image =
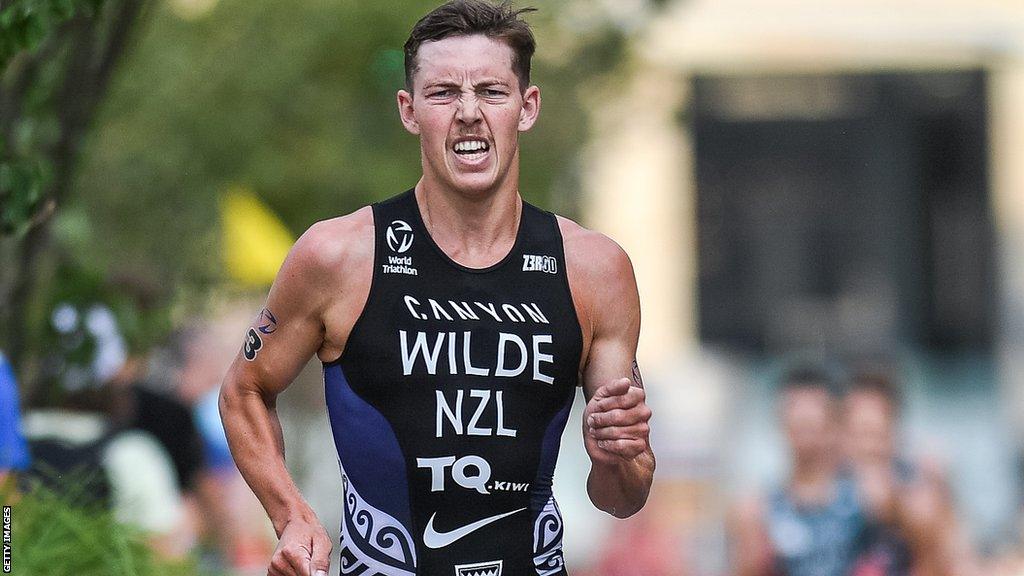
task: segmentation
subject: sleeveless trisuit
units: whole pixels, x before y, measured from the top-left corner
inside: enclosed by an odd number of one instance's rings
[[[341,532],[341,574],[401,576],[493,576],[564,575],[561,516],[552,495],[552,478],[560,441],[575,395],[583,340],[566,275],[562,238],[554,215],[525,203],[514,246],[503,260],[485,269],[465,268],[452,260],[433,242],[422,221],[413,190],[373,206],[375,244],[374,269],[369,297],[339,359],[324,365],[326,399],[344,486],[344,511]]]

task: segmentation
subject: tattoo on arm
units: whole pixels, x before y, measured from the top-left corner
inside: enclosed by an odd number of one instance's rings
[[[259,331],[263,334],[268,335],[273,333],[277,328],[277,320],[273,313],[268,308],[264,308],[261,312],[257,323]]]
[[[262,340],[258,332],[254,328],[250,328],[247,333],[243,348],[243,355],[247,361],[253,361],[256,357],[263,344]]]
[[[260,334],[269,335],[276,331],[277,327],[277,320],[273,313],[267,308],[263,308],[255,324],[257,328],[250,328],[247,333],[243,347],[243,355],[247,361],[253,361],[257,356],[259,351],[263,346],[263,341]]]
[[[639,367],[638,362],[634,359],[632,366],[632,375],[633,385],[642,389],[644,389],[644,386]]]

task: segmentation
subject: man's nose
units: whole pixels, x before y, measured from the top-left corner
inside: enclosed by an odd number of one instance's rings
[[[457,119],[462,122],[468,124],[473,124],[481,119],[479,102],[475,94],[468,95],[464,95],[459,99],[459,103],[457,111]]]

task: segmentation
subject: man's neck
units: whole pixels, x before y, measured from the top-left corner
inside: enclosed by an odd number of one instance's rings
[[[416,186],[415,193],[421,216],[432,239],[450,258],[463,265],[476,268],[487,267],[500,261],[511,249],[516,239],[522,208],[521,200],[516,186],[503,186],[494,192],[475,196],[459,193],[431,183],[424,178]]]

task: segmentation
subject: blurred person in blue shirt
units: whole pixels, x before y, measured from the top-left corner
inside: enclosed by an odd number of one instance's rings
[[[799,366],[787,372],[780,382],[778,405],[780,421],[789,449],[791,466],[787,480],[773,489],[740,502],[732,512],[729,525],[733,573],[739,576],[849,576],[866,521],[854,481],[844,471],[839,439],[840,419],[838,382],[827,371],[811,366]]]
[[[30,460],[27,445],[22,433],[19,408],[20,404],[17,383],[11,365],[0,351],[0,482],[4,479],[8,473],[25,469],[29,466]]]

